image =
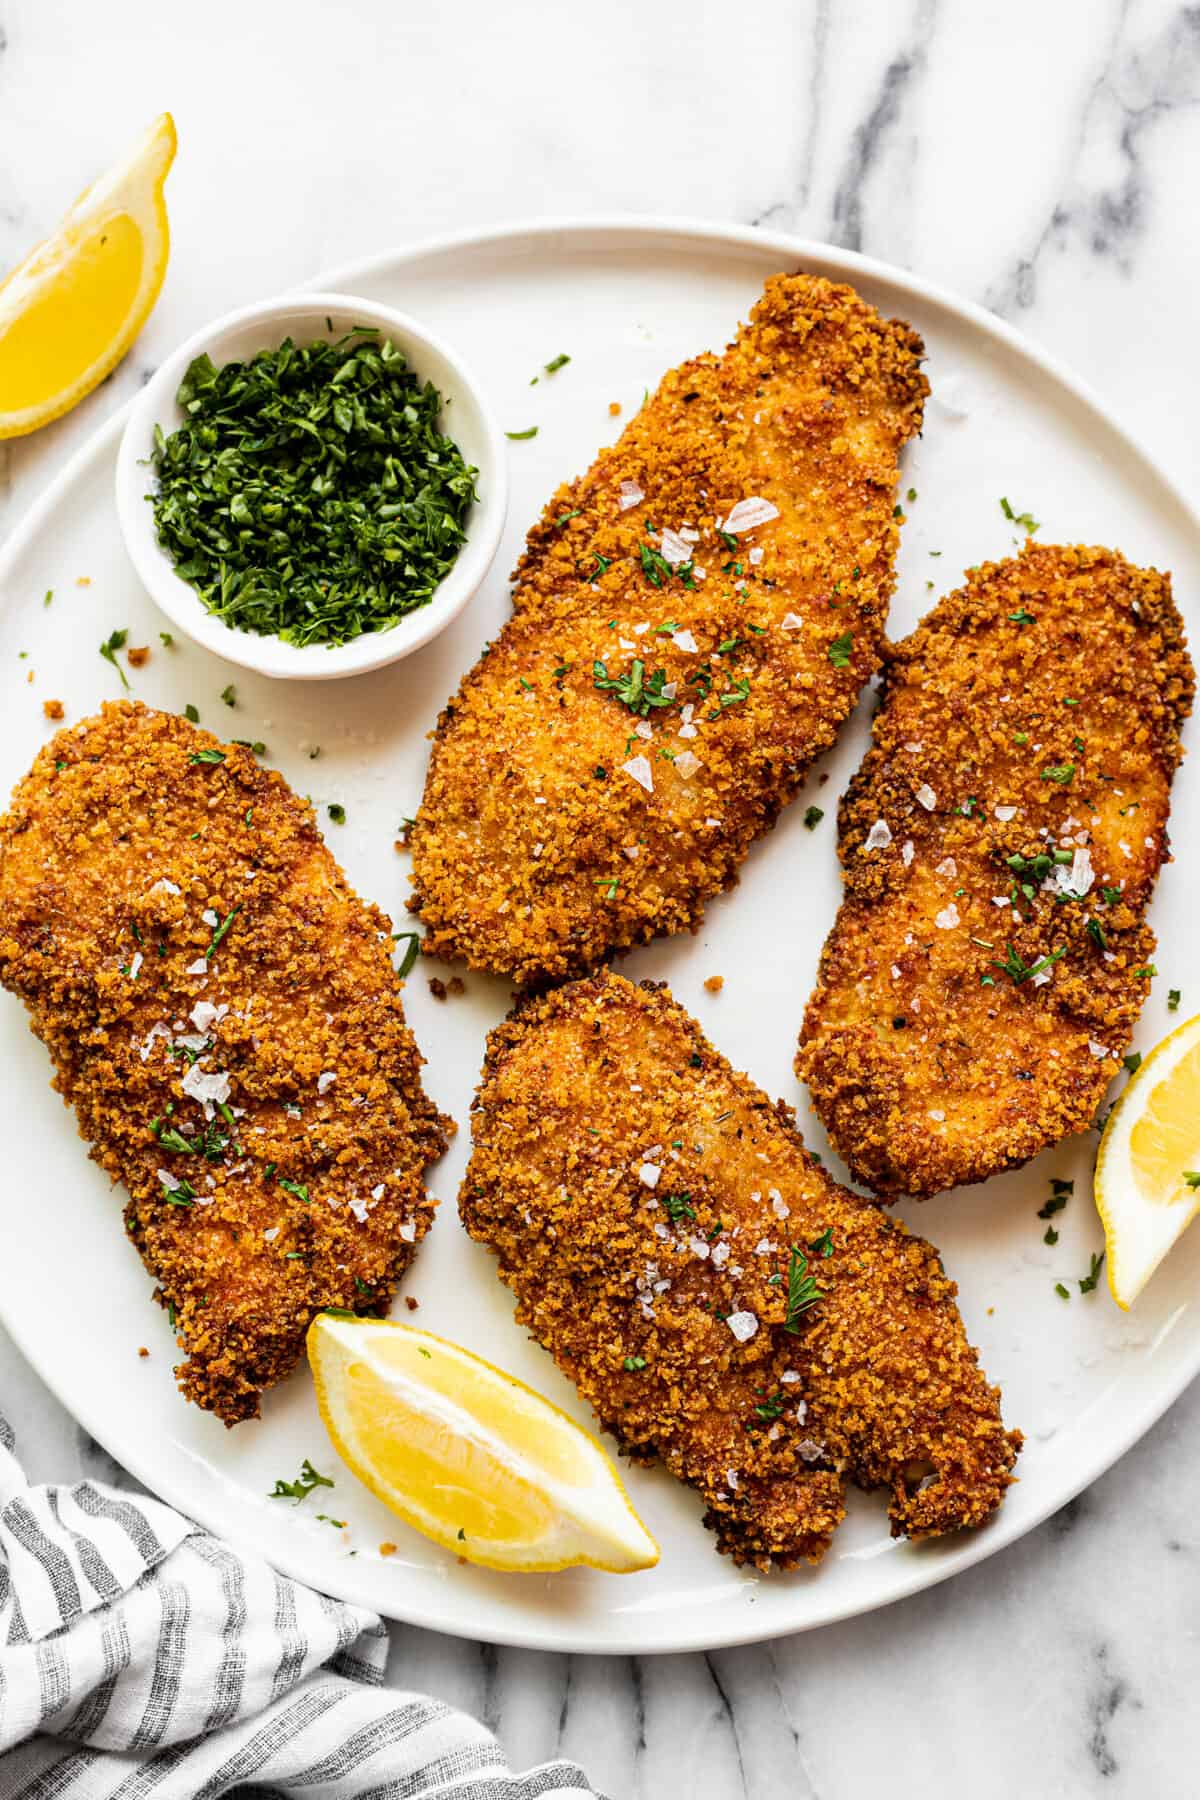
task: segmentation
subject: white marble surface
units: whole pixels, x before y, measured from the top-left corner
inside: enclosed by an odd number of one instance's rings
[[[1195,487],[1200,367],[1193,346],[1200,254],[1195,191],[1200,145],[1200,9],[1150,0],[746,0],[734,8],[711,0],[612,0],[589,8],[481,0],[417,8],[403,0],[212,0],[189,8],[124,0],[0,0],[0,269],[52,225],[68,199],[160,108],[174,110],[183,148],[168,191],[175,244],[165,292],[139,344],[112,380],[66,421],[0,452],[0,533],[9,528],[72,448],[128,395],[165,351],[209,316],[353,257],[432,233],[524,215],[630,210],[767,222],[907,265],[995,308],[1085,375],[1182,484]],[[769,1645],[702,1656],[594,1659],[492,1649],[396,1627],[392,1674],[485,1716],[521,1766],[560,1751],[578,1757],[614,1800],[663,1795],[850,1800],[884,1786],[903,1794],[1174,1797],[1194,1793],[1200,1747],[1197,1531],[1191,1502],[1200,1473],[1200,1392],[1193,1391],[1103,1480],[1016,1548],[955,1581],[875,1616]],[[35,1476],[115,1475],[0,1333],[0,1400]]]

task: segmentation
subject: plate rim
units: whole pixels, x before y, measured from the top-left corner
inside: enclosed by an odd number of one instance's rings
[[[970,327],[1038,369],[1112,433],[1200,540],[1200,514],[1180,485],[1092,386],[1062,361],[995,314],[939,283],[857,251],[776,230],[685,216],[615,213],[522,218],[481,228],[466,227],[341,263],[285,291],[353,290],[351,284],[436,257],[503,247],[522,239],[571,239],[577,249],[627,248],[631,240],[754,251],[817,265],[853,282],[875,280]],[[1028,1517],[1002,1513],[935,1561],[917,1555],[893,1591],[874,1599],[853,1595],[815,1617],[760,1622],[748,1609],[745,1621],[728,1621],[716,1631],[676,1626],[651,1647],[646,1640],[651,1614],[631,1615],[626,1635],[606,1632],[601,1643],[564,1636],[553,1624],[489,1626],[485,1642],[568,1654],[638,1655],[701,1652],[761,1642],[879,1611],[976,1566],[1034,1530],[1112,1467],[1158,1422],[1200,1372],[1200,1337],[1133,1421],[1080,1460],[1069,1479]],[[199,1526],[268,1556],[251,1532],[243,1537],[225,1521],[209,1526],[157,1470],[149,1471],[140,1453],[112,1450],[92,1407],[70,1399],[40,1365],[31,1333],[26,1334],[0,1286],[0,1321],[36,1374],[67,1412],[137,1480]],[[65,492],[118,440],[137,396],[133,395],[88,435],[17,521],[0,550],[0,589]],[[477,1642],[470,1618],[450,1619],[432,1606],[419,1604],[383,1617]],[[345,1568],[345,1578],[327,1583],[323,1571],[320,1589],[377,1613],[370,1572]],[[286,1551],[268,1558],[280,1572],[313,1586],[303,1554]]]

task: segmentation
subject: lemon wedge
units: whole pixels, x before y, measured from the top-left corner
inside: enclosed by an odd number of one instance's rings
[[[34,248],[0,286],[0,439],[24,435],[65,413],[98,385],[126,353],[158,298],[168,261],[169,233],[163,189],[177,146],[172,116],[163,113],[129,156],[79,196],[53,235]]]
[[[472,1562],[511,1571],[550,1571],[580,1564],[612,1572],[630,1572],[654,1566],[660,1551],[631,1508],[615,1466],[598,1442],[557,1407],[510,1375],[444,1338],[398,1323],[320,1314],[309,1329],[307,1347],[321,1415],[340,1458],[380,1500],[414,1528]]]
[[[1095,1201],[1106,1233],[1108,1281],[1114,1300],[1127,1311],[1171,1247],[1200,1210],[1200,1014],[1176,1029],[1145,1057],[1111,1111],[1100,1145],[1094,1180]]]

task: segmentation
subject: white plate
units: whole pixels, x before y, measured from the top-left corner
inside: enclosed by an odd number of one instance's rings
[[[40,702],[59,696],[75,721],[121,689],[96,647],[117,626],[155,647],[149,666],[131,677],[138,696],[170,709],[192,702],[215,731],[267,741],[271,759],[301,792],[346,805],[347,824],[326,834],[360,891],[402,918],[408,867],[392,840],[421,795],[428,732],[445,697],[507,614],[506,570],[555,482],[584,468],[668,367],[706,347],[723,347],[770,273],[799,266],[851,280],[880,308],[911,320],[926,338],[933,391],[924,436],[906,455],[902,485],[919,490],[905,527],[892,629],[897,636],[969,565],[1015,547],[999,496],[1042,519],[1041,539],[1105,543],[1172,570],[1186,611],[1200,579],[1196,520],[1154,467],[1078,385],[992,318],[907,276],[848,254],[748,230],[641,221],[535,225],[398,252],[322,280],[404,309],[463,348],[506,430],[539,426],[537,438],[510,445],[513,494],[506,540],[492,577],[466,612],[418,656],[350,683],[285,685],[250,676],[191,646],[159,649],[160,616],[137,585],[120,542],[112,499],[117,417],[71,463],[14,536],[0,564],[0,665],[11,672],[0,728],[0,781],[7,790],[49,733]],[[1102,1239],[1086,1188],[1095,1142],[1091,1134],[1012,1175],[905,1211],[941,1248],[987,1371],[1004,1386],[1004,1417],[1029,1435],[1016,1486],[990,1528],[923,1547],[890,1540],[880,1496],[858,1496],[820,1569],[762,1578],[715,1555],[698,1499],[660,1472],[629,1471],[631,1496],[665,1550],[657,1570],[624,1579],[585,1571],[525,1578],[462,1566],[394,1520],[340,1468],[322,1430],[304,1369],[266,1398],[263,1421],[228,1431],[177,1396],[167,1320],[150,1302],[151,1282],[120,1230],[121,1196],[86,1158],[17,1002],[5,995],[0,1010],[6,1179],[0,1192],[0,1316],[43,1378],[92,1434],[143,1482],[208,1527],[256,1547],[292,1575],[386,1614],[472,1638],[574,1651],[644,1652],[714,1647],[813,1626],[889,1602],[977,1562],[1012,1541],[1090,1482],[1149,1427],[1200,1366],[1200,1230],[1183,1240],[1127,1319],[1101,1290],[1082,1299],[1073,1285]],[[712,906],[703,932],[623,959],[629,975],[666,977],[728,1056],[774,1095],[797,1101],[809,1142],[828,1151],[790,1071],[795,1036],[839,890],[834,849],[834,801],[864,750],[869,705],[863,705],[806,793],[751,855],[739,889]],[[443,1206],[405,1288],[420,1301],[419,1321],[508,1367],[583,1420],[588,1416],[549,1358],[517,1330],[488,1253],[465,1239],[454,1206],[485,1032],[508,1007],[508,985],[471,975],[466,997],[435,1002],[424,969],[409,981],[406,1002],[434,1096],[463,1129],[431,1183]],[[1184,1012],[1200,1009],[1200,941],[1187,915],[1200,873],[1196,770],[1187,763],[1175,787],[1176,866],[1165,873],[1154,911],[1160,970],[1138,1040],[1148,1046],[1167,1030],[1166,988],[1184,989]],[[338,1481],[324,1506],[267,1500],[276,1476],[295,1477],[304,1456]],[[1036,1215],[1053,1172],[1078,1184],[1051,1250]],[[351,1544],[314,1516],[319,1509],[349,1520]],[[529,382],[560,351],[573,358],[558,374]],[[801,817],[815,799],[827,815],[812,833]],[[240,704],[229,713],[217,696],[233,679]],[[701,986],[712,973],[726,977],[719,998]]]

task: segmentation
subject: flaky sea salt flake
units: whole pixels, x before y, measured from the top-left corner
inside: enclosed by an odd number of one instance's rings
[[[734,505],[720,529],[735,535],[751,530],[778,517],[780,511],[773,503],[759,496],[750,496],[741,500]]]
[[[621,765],[621,769],[648,792],[654,792],[653,774],[650,762],[644,754],[638,754]]]

